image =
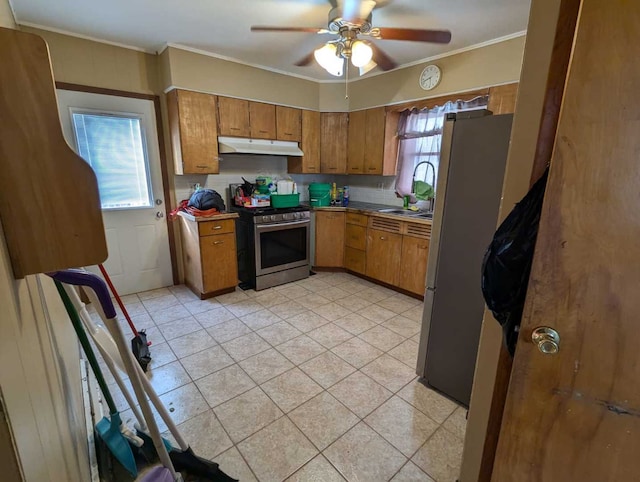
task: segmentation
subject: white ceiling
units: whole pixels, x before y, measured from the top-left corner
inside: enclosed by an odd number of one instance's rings
[[[10,0],[18,23],[33,25],[139,48],[152,52],[161,51],[166,44],[178,44],[254,65],[320,80],[336,80],[317,66],[297,67],[292,64],[334,36],[299,33],[251,33],[250,25],[326,27],[330,6],[327,0],[58,0]],[[452,42],[446,46],[416,42],[380,40],[376,41],[400,66],[520,32],[526,29],[531,0],[386,0],[384,5],[373,12],[373,26],[447,29],[452,31]]]

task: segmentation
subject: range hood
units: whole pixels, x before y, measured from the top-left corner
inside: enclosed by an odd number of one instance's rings
[[[265,155],[288,156],[303,156],[303,153],[296,142],[242,138],[228,137],[218,137],[219,149],[219,154],[250,154]]]

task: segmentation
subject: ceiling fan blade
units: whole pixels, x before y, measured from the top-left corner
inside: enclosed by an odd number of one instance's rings
[[[386,40],[397,40],[416,41],[447,44],[451,41],[451,32],[447,30],[407,29],[409,28],[391,28],[380,27],[372,29],[371,34],[372,37]]]
[[[303,67],[306,66],[310,65],[314,60],[314,51],[313,51],[307,55],[296,62],[295,61],[294,65]]]
[[[286,27],[264,26],[252,26],[250,31],[257,32],[302,32],[322,34],[327,33],[332,33],[328,30],[323,28],[307,27]]]
[[[385,52],[372,42],[367,42],[373,51],[372,60],[384,71],[393,70],[397,65]]]
[[[371,60],[365,65],[361,67],[359,67],[359,75],[362,76],[374,69],[377,65],[375,61]]]
[[[373,0],[343,0],[342,5],[342,17],[344,21],[356,24],[364,22],[369,16],[375,7],[377,2]]]

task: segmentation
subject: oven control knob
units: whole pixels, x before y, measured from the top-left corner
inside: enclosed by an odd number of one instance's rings
[[[300,213],[296,212],[295,214],[294,212],[294,218],[300,218]]]
[[[271,221],[276,221],[277,217],[276,215],[271,215],[270,217]]]

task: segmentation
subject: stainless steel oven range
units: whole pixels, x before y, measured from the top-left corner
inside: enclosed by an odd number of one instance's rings
[[[310,213],[308,207],[300,206],[288,208],[248,208],[231,206],[231,209],[239,214],[236,224],[239,280],[256,290],[260,290],[309,277],[310,267]]]

